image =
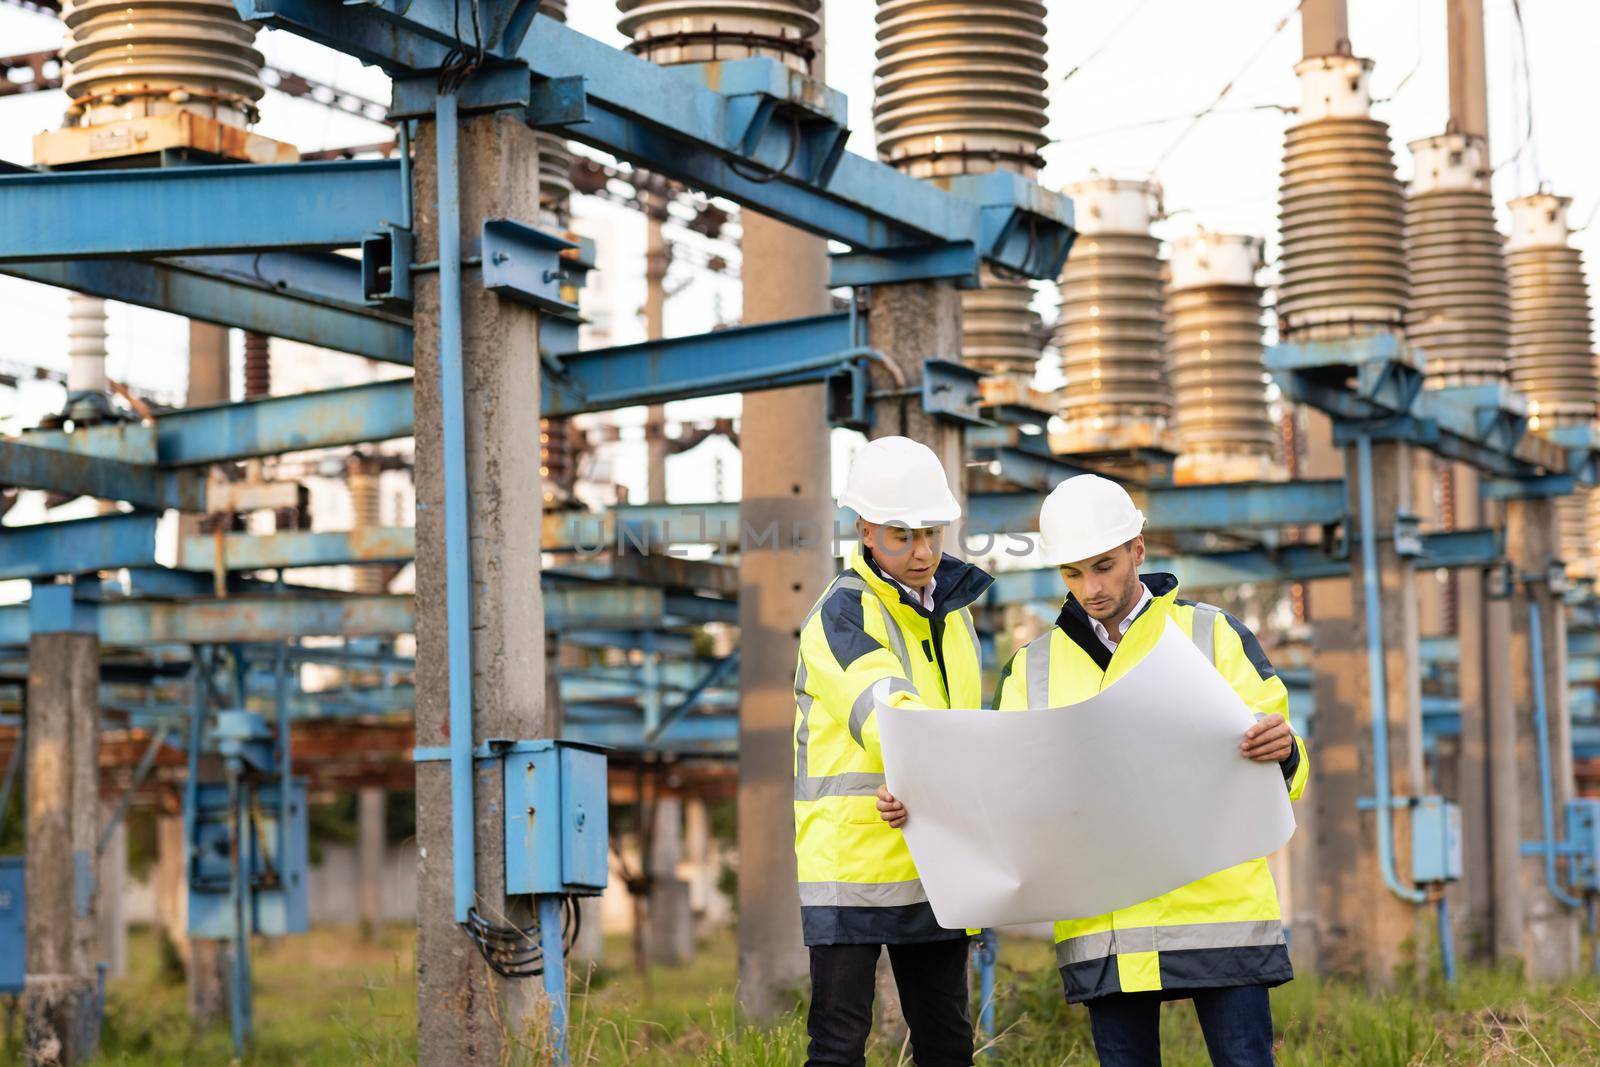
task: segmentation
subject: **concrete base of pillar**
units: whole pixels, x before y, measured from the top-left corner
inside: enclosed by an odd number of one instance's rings
[[[674,878],[657,880],[652,883],[647,908],[649,958],[651,963],[671,967],[683,966],[692,961],[695,953],[694,923],[690,902],[690,887],[686,881]]]
[[[93,1057],[98,1047],[101,1020],[98,981],[78,976],[47,975],[27,975],[23,997],[25,1060],[30,1066],[81,1064]]]

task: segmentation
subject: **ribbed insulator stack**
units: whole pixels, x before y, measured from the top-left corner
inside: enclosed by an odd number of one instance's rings
[[[1045,5],[1034,0],[878,0],[877,63],[874,111],[879,158],[918,178],[1010,170],[1036,177],[1047,119]],[[1030,306],[1034,291],[1026,283],[998,278],[985,267],[981,289],[963,292],[963,360],[991,375],[1004,375],[1026,385],[1039,359],[1038,318]]]
[[[346,465],[346,482],[352,510],[351,528],[356,531],[381,526],[380,500],[380,466],[375,457],[362,453],[355,453],[349,456]],[[386,592],[387,578],[383,567],[361,566],[353,569],[353,592],[365,594],[378,594]]]
[[[271,360],[269,339],[266,335],[253,331],[244,331],[244,395],[247,400],[269,396],[271,392]]]
[[[564,138],[546,131],[539,131],[537,135],[539,154],[539,202],[544,224],[550,227],[564,229],[571,224],[570,200],[573,190],[570,174],[571,156]],[[558,22],[565,23],[567,19],[567,0],[540,0],[539,14],[547,16]]]
[[[1405,199],[1394,169],[1387,125],[1371,118],[1368,84],[1372,61],[1343,55],[1309,57],[1296,66],[1301,88],[1300,122],[1287,131],[1280,201],[1282,255],[1277,307],[1283,336],[1288,339],[1336,338],[1402,329],[1408,300],[1409,285],[1404,247]]]
[[[1033,176],[1042,163],[1038,153],[1046,141],[1046,71],[1045,4],[1031,0],[879,0],[877,15],[877,81],[874,110],[880,158],[919,178],[1012,169]]]
[[[255,28],[241,21],[231,0],[63,0],[62,15],[70,36],[63,53],[63,87],[73,101],[67,116],[78,125],[95,125],[134,117],[184,111],[200,113],[227,124],[242,126],[255,119],[255,103],[264,94],[259,74],[264,58],[254,47]]]
[[[69,361],[67,385],[69,393],[88,392],[105,393],[109,386],[105,366],[107,355],[107,325],[104,299],[73,292],[68,292],[67,330]]]
[[[1531,428],[1536,430],[1590,422],[1596,416],[1597,380],[1591,341],[1590,309],[1580,253],[1570,244],[1569,199],[1543,193],[1511,201],[1512,233],[1506,248],[1511,291],[1511,381],[1528,400]]]
[[[1591,317],[1581,255],[1570,243],[1569,199],[1541,192],[1509,203],[1512,225],[1506,257],[1511,289],[1511,382],[1528,400],[1530,428],[1537,432],[1566,426],[1591,424],[1597,413],[1597,376],[1591,342]],[[1572,575],[1587,575],[1594,571],[1596,539],[1590,536],[1590,513],[1596,506],[1593,493],[1584,491],[1556,500],[1563,556]]]
[[[1150,182],[1097,178],[1069,186],[1065,191],[1074,201],[1079,235],[1060,278],[1061,308],[1056,334],[1065,379],[1058,410],[1068,426],[1052,440],[1057,451],[1084,452],[1162,445],[1171,408],[1164,349],[1163,268],[1157,239],[1149,233],[1159,196],[1158,188]]]
[[[1426,354],[1425,382],[1433,388],[1500,383],[1505,381],[1510,342],[1510,299],[1502,236],[1496,228],[1486,144],[1481,137],[1447,134],[1413,142],[1414,172],[1406,213],[1406,251],[1412,289],[1406,324],[1407,339]]]
[[[620,31],[631,38],[630,51],[664,66],[738,59],[757,55],[775,58],[794,70],[807,73],[815,51],[810,39],[819,31],[821,0],[618,0]]]
[[[1260,479],[1269,474],[1277,432],[1269,416],[1262,339],[1262,289],[1255,283],[1263,244],[1257,237],[1201,233],[1173,240],[1167,308],[1169,368],[1173,393],[1173,421],[1181,453],[1174,468],[1177,481],[1214,482]]]

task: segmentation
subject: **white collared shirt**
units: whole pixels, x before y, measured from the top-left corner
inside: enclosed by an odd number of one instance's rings
[[[936,582],[936,578],[931,577],[927,586],[920,592],[891,577],[891,579],[915,600],[919,602],[925,610],[932,611],[934,604],[933,594]]]
[[[1139,599],[1118,626],[1118,641],[1113,641],[1107,628],[1097,619],[1090,617],[1091,626],[1095,634],[1108,649],[1114,652],[1121,637],[1125,635],[1130,626],[1153,598],[1149,589],[1141,580],[1140,584],[1141,594]]]

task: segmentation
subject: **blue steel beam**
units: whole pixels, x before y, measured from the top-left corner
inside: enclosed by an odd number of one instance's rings
[[[225,570],[246,571],[277,568],[408,562],[415,557],[415,529],[411,527],[370,527],[349,531],[321,532],[300,531],[275,533],[271,535],[227,534],[220,538],[210,535],[189,536],[180,540],[176,564],[179,569],[206,572],[215,571],[220,556]]]
[[[47,490],[73,497],[86,496],[108,501],[123,500],[135,506],[159,510],[171,508],[192,511],[204,511],[205,483],[198,473],[165,471],[120,460],[25,444],[15,438],[0,438],[0,484],[22,488]]]
[[[182,467],[274,455],[285,452],[387,440],[411,435],[413,427],[412,383],[409,377],[351,387],[169,412],[156,417],[159,463],[166,467]]]
[[[410,365],[412,358],[413,331],[408,321],[362,306],[358,261],[329,253],[281,252],[258,255],[188,257],[172,260],[91,260],[14,263],[0,267],[0,273],[221,325],[243,329],[383,361]]]
[[[760,390],[819,380],[853,356],[850,317],[845,312],[795,320],[728,329],[695,336],[580,352],[562,357],[560,369],[545,371],[542,404],[544,415],[566,415],[691,397]]]
[[[655,629],[673,626],[690,626],[712,621],[733,622],[737,620],[737,604],[732,601],[665,592],[658,589],[598,586],[591,588],[563,588],[546,590],[544,594],[545,620],[547,629],[558,631],[585,629],[624,630],[632,629]]]
[[[227,165],[28,174],[0,176],[0,233],[6,234],[0,261],[166,256],[230,252],[355,247],[365,235],[403,217],[399,161],[366,160],[275,165]]]
[[[148,512],[128,513],[0,529],[0,579],[36,579],[57,575],[153,565],[155,560],[157,514]]]
[[[951,181],[955,194],[846,152],[823,181],[807,151],[788,152],[789,122],[770,122],[750,144],[752,100],[781,99],[796,114],[813,118],[833,109],[827,89],[770,61],[744,61],[671,70],[614,49],[544,17],[533,18],[530,4],[485,2],[481,7],[482,47],[492,57],[523,62],[540,79],[582,78],[586,97],[581,121],[574,121],[569,100],[547,113],[536,103],[527,109],[530,123],[549,126],[569,137],[861,251],[887,251],[964,242],[980,244],[987,259],[1038,278],[1054,277],[1069,244],[1070,206],[1064,198],[1034,186],[1021,195],[994,183]],[[313,0],[235,0],[242,17],[287,30],[377,64],[396,77],[437,67],[457,39],[456,12],[448,0],[413,0],[403,5],[338,6]],[[1011,202],[993,202],[1002,192]]]
[[[738,719],[736,715],[694,715],[677,720],[656,740],[646,741],[643,721],[574,721],[567,724],[562,734],[569,739],[631,751],[646,750],[663,750],[708,755],[735,755],[738,750]]]
[[[210,601],[174,602],[109,602],[99,607],[99,636],[103,646],[126,647],[155,644],[208,644],[280,641],[302,636],[340,635],[345,636],[384,635],[414,632],[414,610],[411,596],[370,596],[286,597],[241,597]],[[0,645],[26,645],[30,634],[28,603],[0,608]]]
[[[1192,588],[1216,588],[1262,582],[1292,582],[1344,577],[1350,573],[1350,561],[1329,554],[1319,545],[1288,545],[1273,549],[1245,549],[1213,553],[1150,557],[1145,570],[1174,572],[1185,586]],[[1485,567],[1502,558],[1503,548],[1498,531],[1488,528],[1422,535],[1423,554],[1415,561],[1419,568]],[[987,596],[990,606],[1061,600],[1066,589],[1055,567],[1001,571]]]

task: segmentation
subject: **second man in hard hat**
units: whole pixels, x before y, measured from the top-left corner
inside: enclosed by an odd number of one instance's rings
[[[1189,637],[1258,718],[1240,740],[1240,757],[1279,764],[1291,800],[1300,798],[1310,768],[1304,746],[1287,721],[1287,692],[1253,633],[1237,619],[1213,606],[1177,598],[1178,580],[1168,573],[1139,574],[1145,557],[1142,514],[1122,486],[1099,476],[1083,475],[1059,484],[1041,508],[1040,529],[1045,562],[1058,566],[1069,592],[1053,628],[1018,651],[1003,671],[995,703],[1000,710],[1059,707],[1083,701],[1127,673],[1154,648],[1170,619]],[[1163,999],[1192,998],[1214,1063],[1238,1067],[1265,1067],[1273,1063],[1273,1028],[1267,990],[1292,978],[1277,892],[1264,857],[1239,864],[1144,902],[1106,914],[1055,923],[1057,965],[1068,1002],[1087,1002],[1097,1054],[1105,1067],[1160,1064],[1159,1015]],[[904,806],[891,797],[879,806],[891,826],[906,822]],[[1131,796],[1141,788],[1137,779],[1125,783]]]
[[[937,924],[902,835],[877,817],[877,794],[884,781],[874,694],[887,693],[890,703],[940,708],[981,706],[980,650],[969,608],[993,582],[988,573],[943,552],[945,530],[961,513],[945,472],[931,449],[902,436],[870,441],[854,458],[840,504],[855,511],[859,549],[820,597],[800,628],[794,744],[796,849],[803,933],[811,957],[812,999],[808,1021],[810,1065],[860,1065],[870,1033],[877,959],[887,945],[918,1067],[953,1067],[972,1063],[973,1048],[967,989],[967,935]]]

